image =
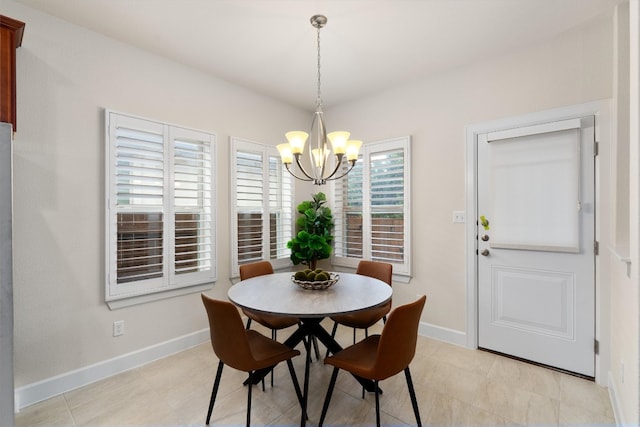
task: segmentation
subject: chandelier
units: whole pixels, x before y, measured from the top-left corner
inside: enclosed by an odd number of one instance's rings
[[[363,141],[355,140],[349,140],[350,133],[345,131],[332,132],[327,134],[322,110],[320,62],[320,29],[326,25],[328,19],[322,15],[315,15],[310,18],[311,25],[317,29],[317,96],[316,107],[311,126],[311,138],[308,151],[311,168],[310,172],[303,167],[300,160],[306,142],[309,137],[309,133],[302,131],[292,131],[285,134],[288,142],[277,146],[282,161],[289,173],[297,179],[305,181],[311,181],[316,185],[322,185],[331,180],[339,179],[347,175],[354,167],[358,158],[358,153]],[[345,172],[336,176],[345,158],[350,165]],[[294,158],[297,167],[303,176],[296,175],[291,168]],[[333,157],[329,148],[327,141],[329,141],[333,150]]]

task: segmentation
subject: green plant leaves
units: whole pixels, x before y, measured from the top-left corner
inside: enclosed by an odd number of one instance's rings
[[[313,206],[312,202],[310,201],[304,201],[298,205],[297,209],[299,213],[304,214],[305,211],[312,208]]]
[[[303,201],[297,207],[298,212],[302,215],[296,219],[296,226],[298,232],[294,238],[287,243],[287,247],[292,250],[290,258],[295,265],[302,263],[308,265],[315,260],[328,258],[332,251],[331,243],[333,239],[331,232],[334,225],[331,209],[323,205],[326,203],[326,195],[321,192],[313,195],[311,201]]]

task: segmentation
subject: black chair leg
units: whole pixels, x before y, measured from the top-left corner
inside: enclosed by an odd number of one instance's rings
[[[378,381],[376,380],[374,381],[375,389],[375,398],[376,418],[376,427],[380,427],[381,424],[380,419],[380,413],[379,394]]]
[[[217,394],[224,364],[222,361],[219,361],[218,367],[211,396],[207,415],[206,420],[206,425],[209,425],[213,407]]]
[[[340,368],[334,367],[334,368],[325,400],[323,406],[320,419],[318,425],[318,427],[322,426],[329,406],[332,395],[335,385],[339,369]]]
[[[250,372],[249,374],[248,393],[247,409],[246,422],[246,427],[250,427],[251,409],[252,394],[253,376],[253,372]]]
[[[408,365],[404,371],[411,400],[418,427],[421,427],[421,421],[415,392],[410,372]]]

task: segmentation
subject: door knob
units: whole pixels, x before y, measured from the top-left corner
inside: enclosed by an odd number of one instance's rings
[[[479,253],[483,256],[488,256],[490,252],[488,249],[485,249],[483,250]]]

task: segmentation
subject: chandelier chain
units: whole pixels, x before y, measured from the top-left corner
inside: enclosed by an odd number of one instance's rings
[[[317,107],[322,107],[321,90],[321,66],[320,43],[320,31],[321,27],[319,25],[317,28]]]

